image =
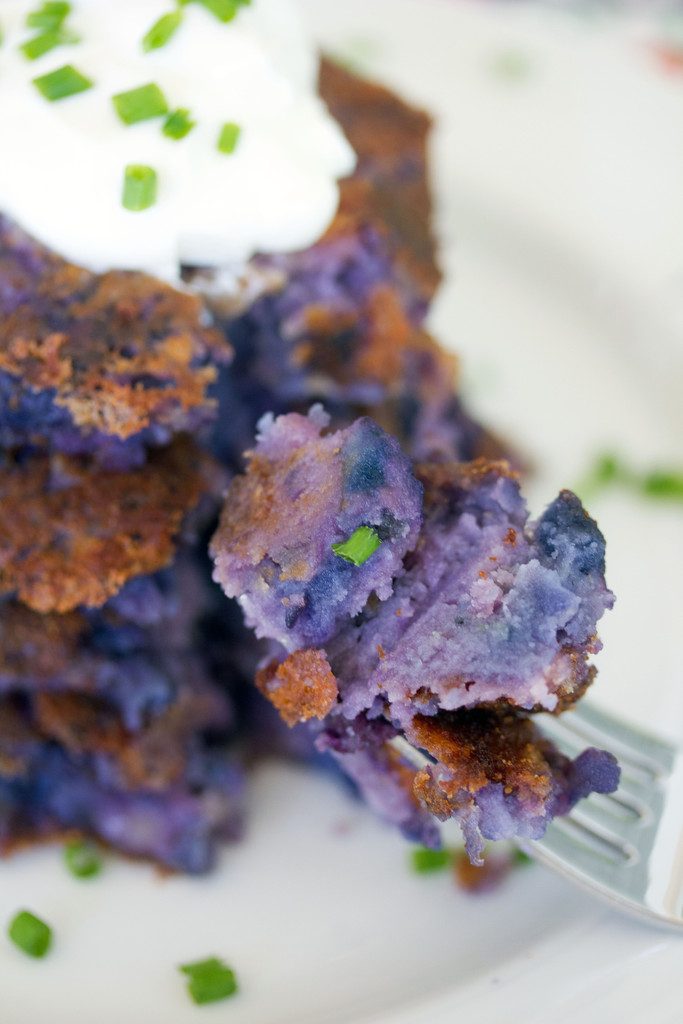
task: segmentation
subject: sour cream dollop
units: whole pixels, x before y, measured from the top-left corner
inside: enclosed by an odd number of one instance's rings
[[[3,114],[0,147],[0,211],[66,258],[91,269],[132,268],[173,277],[181,264],[221,267],[239,265],[256,252],[285,252],[307,247],[320,237],[334,216],[338,200],[338,179],[352,170],[355,155],[317,94],[317,54],[293,0],[253,0],[225,24],[199,2],[184,5],[182,25],[164,47],[145,54],[141,40],[158,18],[176,8],[172,0],[73,0],[65,26],[79,37],[79,43],[62,46],[30,62],[19,47],[38,32],[26,28],[26,15],[40,7],[40,0],[3,0],[0,10],[4,41],[0,47],[0,110]],[[126,127],[115,112],[111,96],[153,82],[161,88],[171,109],[188,107],[197,125],[182,141],[163,136],[161,118]],[[128,164],[147,164],[158,173],[158,199],[153,208],[132,213],[122,206],[124,171]],[[31,80],[69,64],[94,82],[93,89],[56,102],[45,100]],[[235,152],[226,156],[216,148],[221,128],[227,121],[240,125],[241,133]]]

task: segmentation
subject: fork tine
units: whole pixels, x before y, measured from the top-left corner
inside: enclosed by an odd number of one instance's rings
[[[632,755],[631,751],[625,756],[606,732],[589,735],[572,728],[567,720],[567,714],[560,717],[542,716],[541,730],[566,753],[575,758],[584,748],[587,742],[595,743],[612,751],[620,762],[621,776],[619,790],[614,794],[603,795],[593,794],[581,804],[588,812],[588,805],[594,805],[590,813],[597,817],[601,809],[613,819],[622,821],[625,828],[629,823],[636,825],[636,817],[641,826],[652,821],[654,815],[660,812],[663,802],[661,782],[664,777],[663,769],[658,765],[655,773],[654,768],[634,763],[633,757],[638,758],[639,754]],[[672,767],[675,759],[674,747],[661,743]],[[574,712],[573,721],[578,717]],[[621,722],[616,727],[622,729]]]
[[[604,813],[594,808],[590,809],[587,801],[583,801],[568,817],[566,821],[584,836],[585,833],[616,850],[628,862],[635,863],[640,857],[637,844],[639,837],[638,830],[631,825],[624,825],[606,817]]]
[[[624,779],[637,788],[643,786],[648,789],[671,770],[675,754],[674,748],[663,742],[635,731],[619,722],[615,722],[612,731],[599,730],[590,722],[585,722],[578,708],[559,717],[544,715],[539,718],[539,724],[545,733],[574,757],[589,744],[611,751],[620,762]],[[633,745],[639,742],[650,751],[655,744],[659,752],[657,759]]]
[[[600,742],[607,746],[615,748],[615,753],[632,763],[658,775],[670,772],[676,753],[675,748],[664,740],[654,736],[610,715],[591,704],[584,701],[562,718],[566,727],[591,742]]]
[[[625,793],[620,791],[616,794],[592,794],[581,802],[580,807],[585,816],[595,822],[606,827],[611,827],[623,835],[629,834],[633,831],[638,832],[652,823],[653,817],[650,807],[639,800],[632,799]]]
[[[542,839],[535,842],[529,847],[530,855],[564,870],[570,863],[573,871],[577,871],[588,878],[594,878],[597,871],[613,870],[619,865],[625,864],[626,859],[619,847],[599,837],[594,838],[591,830],[575,825],[567,817],[554,821]]]
[[[615,906],[647,920],[679,929],[683,926],[683,804],[678,796],[683,789],[683,754],[669,744],[613,719],[589,705],[562,717],[539,715],[539,727],[562,751],[576,757],[588,744],[608,749],[616,755],[622,766],[621,784],[616,794],[593,794],[578,804],[568,816],[553,820],[541,841],[516,840],[519,846],[537,860]],[[391,742],[412,763],[421,766],[430,763],[424,753],[411,747],[403,738]]]

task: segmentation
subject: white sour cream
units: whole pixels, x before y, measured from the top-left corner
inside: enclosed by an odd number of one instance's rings
[[[18,47],[37,32],[25,28],[26,15],[40,6],[40,0],[1,0],[0,19],[4,40],[0,48],[0,210],[66,258],[97,271],[128,267],[174,278],[181,263],[217,266],[239,265],[256,252],[284,252],[306,247],[319,238],[333,218],[338,200],[338,179],[352,170],[355,155],[316,93],[317,55],[293,0],[254,0],[225,25],[198,2],[185,5],[183,23],[167,45],[150,53],[143,52],[141,39],[160,16],[175,9],[174,0],[72,0],[72,12],[64,25],[81,37],[79,44],[59,47],[35,61],[27,60]],[[171,109],[189,108],[198,126],[184,139],[176,142],[162,135],[162,118],[127,127],[119,120],[111,101],[112,95],[152,82],[160,85]],[[122,206],[124,170],[127,164],[148,164],[158,173],[158,202],[145,212],[130,212]],[[91,90],[56,102],[46,101],[31,80],[70,63],[96,84]],[[220,129],[225,122],[236,122],[243,130],[235,152],[227,157],[216,149]]]

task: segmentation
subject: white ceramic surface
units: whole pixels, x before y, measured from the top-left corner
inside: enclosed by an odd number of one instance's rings
[[[513,437],[539,470],[531,491],[535,508],[580,476],[594,453],[612,447],[643,466],[682,458],[683,203],[683,77],[664,77],[641,43],[648,31],[609,22],[594,24],[526,8],[437,0],[304,0],[322,41],[333,50],[360,55],[369,70],[420,100],[440,117],[435,149],[447,280],[432,320],[439,334],[463,354],[465,380],[473,405],[488,421]],[[254,1024],[485,1024],[506,1020],[537,1024],[681,1024],[683,939],[621,919],[537,866],[517,874],[503,890],[488,897],[466,897],[446,877],[420,878],[409,873],[404,843],[322,777],[276,765],[253,779],[251,832],[245,844],[226,851],[219,871],[208,880],[158,879],[149,868],[113,862],[99,881],[80,885],[64,873],[58,852],[44,849],[18,858],[0,868],[0,923],[26,904],[55,925],[55,953],[43,962],[29,962],[0,937],[0,1022],[7,1024],[187,1024],[199,1020]],[[618,608],[605,623],[601,675],[593,698],[683,740],[683,683],[679,642],[683,589],[683,511],[617,495],[600,498],[594,509],[609,538],[609,580],[619,596]],[[230,1002],[200,1009],[189,1004],[175,964],[213,954],[227,958],[239,973],[243,992]],[[491,71],[513,51],[528,61],[528,73],[515,80]]]

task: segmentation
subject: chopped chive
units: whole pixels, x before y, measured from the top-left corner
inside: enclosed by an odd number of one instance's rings
[[[193,2],[199,3],[218,18],[222,23],[228,23],[234,19],[241,4],[239,0],[180,0],[183,5]]]
[[[624,475],[624,471],[616,456],[609,454],[605,454],[598,459],[594,468],[593,474],[596,483],[602,485],[612,483]]]
[[[64,859],[67,868],[73,876],[82,879],[95,877],[100,874],[102,867],[102,860],[96,847],[92,844],[82,840],[75,840],[68,843],[64,850]]]
[[[54,0],[54,2],[46,2],[37,10],[28,14],[26,20],[26,26],[29,28],[34,28],[46,30],[55,30],[59,29],[71,10],[71,4],[60,0]]]
[[[523,867],[531,866],[534,862],[530,856],[520,849],[516,849],[513,854],[513,862],[516,866]]]
[[[162,116],[168,113],[168,105],[165,97],[159,86],[154,83],[150,83],[131,90],[114,95],[112,101],[119,117],[126,125],[132,125],[147,120]]]
[[[188,976],[188,991],[192,999],[196,1004],[201,1005],[225,999],[235,994],[238,989],[236,977],[232,969],[216,958],[209,958],[205,960],[180,966],[179,970]]]
[[[26,58],[30,60],[35,60],[59,46],[74,44],[79,41],[78,37],[73,34],[64,32],[60,30],[50,30],[41,33],[21,45],[20,49]]]
[[[648,498],[659,500],[683,501],[683,471],[673,468],[654,469],[643,473],[637,472],[622,459],[613,454],[602,454],[595,462],[583,481],[578,484],[577,491],[585,500],[592,499],[604,490],[616,485]]]
[[[357,566],[363,565],[381,545],[382,542],[374,529],[366,526],[361,526],[344,542],[333,544],[332,549],[337,556]]]
[[[52,936],[51,928],[44,922],[28,911],[24,910],[16,914],[9,926],[8,931],[9,939],[20,949],[28,955],[38,959],[45,956],[51,944]]]
[[[127,210],[134,212],[141,212],[151,207],[156,203],[158,183],[157,173],[153,168],[143,165],[128,165],[125,170],[122,203]]]
[[[143,38],[142,43],[142,48],[146,53],[164,46],[168,43],[179,27],[183,19],[182,11],[178,10],[166,14],[160,17],[149,30]]]
[[[232,122],[228,122],[223,125],[220,132],[217,144],[218,151],[228,156],[234,152],[240,139],[241,131],[240,126]]]
[[[434,873],[445,870],[453,863],[454,855],[453,851],[446,849],[434,850],[424,847],[419,847],[412,850],[410,854],[410,860],[412,868],[417,874],[425,874]]]
[[[186,137],[195,126],[196,122],[191,118],[190,111],[185,108],[180,108],[170,113],[164,124],[162,130],[163,134],[172,139],[176,140],[180,140]]]
[[[683,474],[670,471],[653,471],[644,476],[642,483],[642,491],[647,497],[679,500],[683,499]]]
[[[54,71],[33,79],[33,83],[47,100],[54,102],[88,90],[93,87],[93,82],[71,65],[66,65]]]

